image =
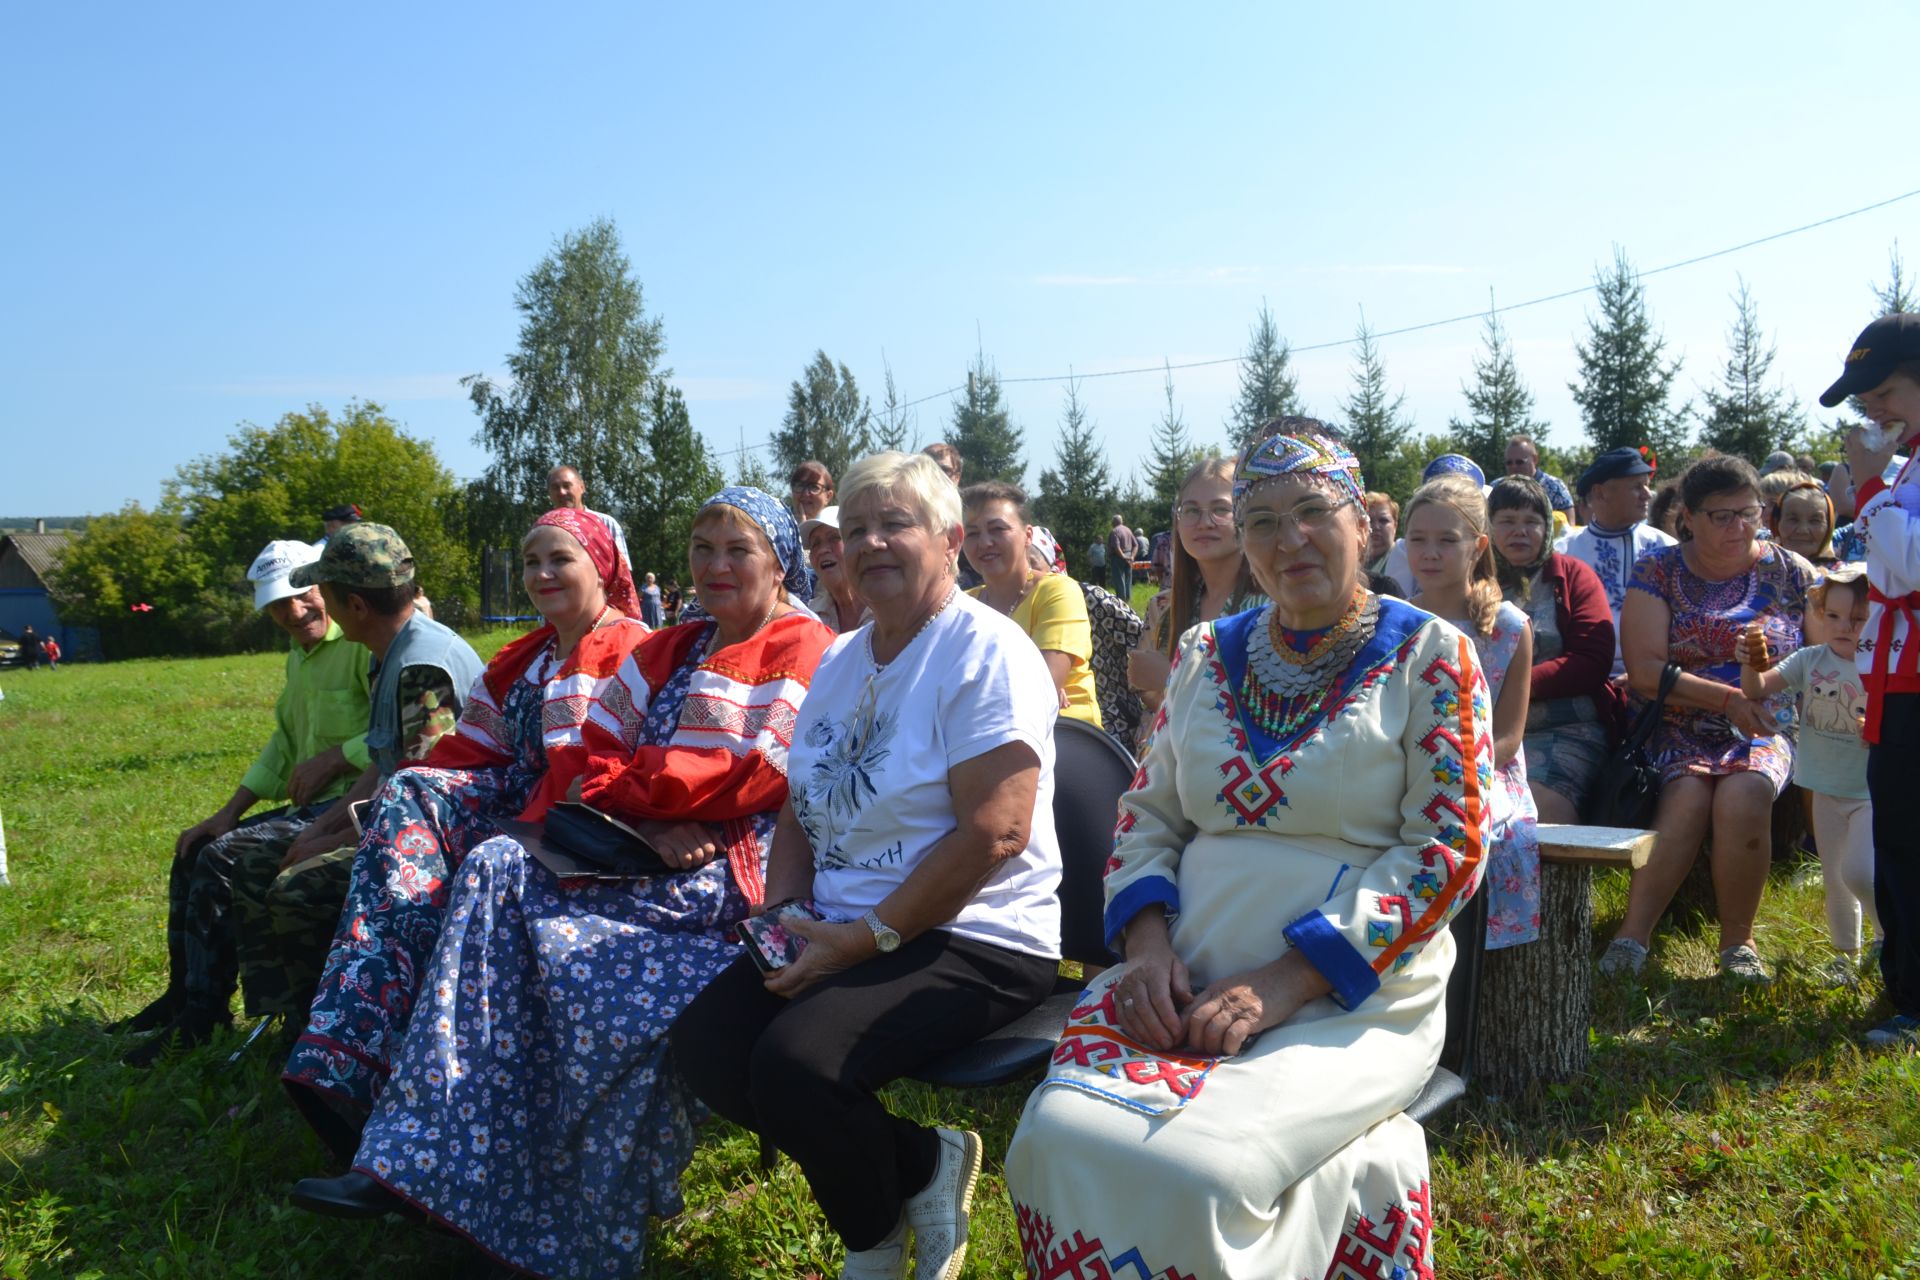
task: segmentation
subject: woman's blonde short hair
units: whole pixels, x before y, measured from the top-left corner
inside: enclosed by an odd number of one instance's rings
[[[842,476],[838,496],[843,510],[869,491],[900,499],[917,509],[932,532],[942,535],[963,525],[964,520],[959,490],[934,458],[926,454],[885,451],[860,459]]]

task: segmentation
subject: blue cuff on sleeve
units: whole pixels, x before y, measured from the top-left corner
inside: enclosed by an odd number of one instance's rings
[[[1162,905],[1169,920],[1179,913],[1179,898],[1177,886],[1165,877],[1151,876],[1134,881],[1119,892],[1107,906],[1104,916],[1105,939],[1108,947],[1117,957],[1120,953],[1117,944],[1118,936],[1130,920],[1147,906],[1157,903]]]
[[[1283,934],[1333,986],[1332,997],[1344,1008],[1351,1010],[1366,1000],[1380,985],[1378,976],[1367,962],[1321,912],[1315,911],[1301,917],[1285,928]]]

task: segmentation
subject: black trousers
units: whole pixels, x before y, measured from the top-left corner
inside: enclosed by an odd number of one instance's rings
[[[874,1094],[880,1087],[941,1055],[978,1039],[1036,1006],[1052,990],[1057,962],[935,930],[824,980],[790,1001],[765,990],[760,972],[744,957],[719,975],[677,1019],[670,1038],[677,1065],[688,1086],[718,1114],[773,1141],[800,1166],[829,1222],[851,1251],[874,1247],[894,1229],[906,1200],[933,1179],[939,1144],[934,1131],[890,1114]]]
[[[1868,783],[1873,805],[1872,825],[1875,849],[1874,892],[1883,935],[1881,963],[1886,995],[1895,1012],[1920,1017],[1920,826],[1911,807],[1915,786],[1920,783],[1920,694],[1890,694],[1885,697],[1879,742],[1869,748]]]

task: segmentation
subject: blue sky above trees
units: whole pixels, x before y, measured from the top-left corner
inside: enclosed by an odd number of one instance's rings
[[[1295,347],[1351,337],[1361,309],[1378,332],[1582,285],[1619,242],[1643,269],[1747,240],[1920,187],[1906,153],[1903,72],[1876,73],[1867,55],[1907,50],[1920,30],[1910,5],[1671,5],[1364,8],[991,5],[955,9],[630,6],[292,10],[32,7],[14,13],[0,58],[9,196],[0,205],[9,290],[0,314],[0,512],[74,514],[152,500],[178,463],[221,448],[239,420],[267,424],[308,403],[376,399],[464,477],[482,466],[460,375],[501,372],[516,335],[513,287],[563,233],[604,215],[616,220],[696,426],[720,453],[771,439],[792,381],[820,348],[879,398],[883,354],[907,400],[962,383],[977,347],[1009,378],[1074,372],[1120,474],[1142,457],[1164,403],[1159,365],[1237,354],[1264,298]],[[1648,305],[1683,367],[1684,397],[1717,375],[1739,273],[1781,351],[1776,372],[1805,403],[1831,378],[1901,232],[1920,261],[1920,199],[1648,281]],[[1381,341],[1381,357],[1422,433],[1460,414],[1480,330],[1473,322]],[[1567,383],[1590,296],[1507,315],[1519,365],[1556,445],[1583,438]],[[1175,371],[1175,397],[1198,440],[1224,440],[1234,367]],[[1064,388],[1009,382],[1005,402],[1025,430],[1030,478],[1051,461]],[[1330,414],[1349,388],[1350,350],[1297,354],[1301,399]],[[920,436],[934,439],[952,412],[946,398],[918,406]]]

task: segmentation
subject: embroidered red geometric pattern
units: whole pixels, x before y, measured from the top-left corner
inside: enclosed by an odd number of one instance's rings
[[[1227,781],[1219,796],[1238,814],[1237,824],[1251,825],[1259,823],[1274,805],[1286,805],[1288,801],[1277,780],[1293,768],[1294,762],[1290,756],[1279,756],[1256,774],[1243,755],[1237,754],[1219,767]]]
[[[794,707],[784,699],[756,706],[743,705],[711,694],[689,693],[684,701],[678,723],[681,729],[728,734],[748,744],[758,740],[763,733],[770,734],[784,746],[791,746],[793,728],[797,715]]]
[[[1418,1187],[1407,1190],[1407,1204],[1389,1204],[1378,1226],[1364,1214],[1357,1215],[1353,1224],[1340,1236],[1323,1280],[1434,1280],[1430,1246],[1432,1226],[1430,1185],[1424,1180]]]
[[[1197,1280],[1195,1275],[1170,1265],[1158,1270],[1146,1261],[1137,1246],[1111,1252],[1098,1236],[1090,1238],[1077,1229],[1069,1239],[1058,1232],[1048,1215],[1015,1201],[1016,1221],[1029,1280]]]
[[[506,744],[515,741],[515,734],[504,718],[495,708],[476,696],[468,699],[463,709],[461,730],[466,736],[480,738],[490,749],[501,752],[507,751]]]

